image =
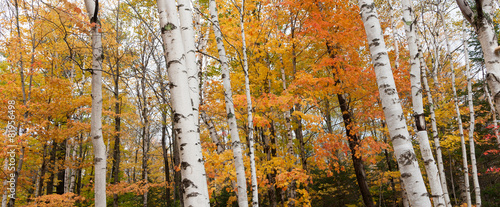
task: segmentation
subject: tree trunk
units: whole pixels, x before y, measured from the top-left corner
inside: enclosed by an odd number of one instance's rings
[[[351,153],[353,164],[357,181],[365,206],[370,207],[374,207],[373,199],[371,194],[366,180],[366,176],[363,163],[361,154],[359,154],[358,149],[360,147],[359,141],[360,141],[356,131],[352,130],[355,124],[354,118],[349,104],[350,104],[346,94],[337,94],[337,97],[343,120],[346,133],[347,139]],[[336,55],[334,50],[332,46],[327,41],[326,45],[330,58],[334,59]],[[336,77],[334,74],[335,85],[339,85],[340,83],[339,77]],[[326,112],[329,113],[329,111]]]
[[[410,61],[411,69],[410,73],[411,89],[413,109],[413,115],[415,119],[415,132],[418,138],[422,157],[427,174],[432,195],[434,206],[445,206],[446,204],[444,197],[438,170],[432,152],[429,141],[426,126],[423,106],[421,80],[421,72],[417,42],[417,36],[414,29],[416,21],[414,18],[413,10],[410,0],[402,0],[403,8],[403,20],[407,38],[410,57]]]
[[[424,91],[426,92],[430,115],[432,135],[434,140],[434,144],[436,149],[437,164],[440,176],[440,180],[445,200],[447,206],[450,206],[451,204],[449,200],[449,196],[444,168],[442,154],[442,150],[440,145],[440,141],[437,128],[437,120],[435,115],[433,99],[429,86],[425,67],[426,67],[421,50],[419,47],[420,63],[421,69],[422,79],[424,86]]]
[[[241,144],[238,132],[233,102],[229,68],[228,61],[226,55],[223,39],[222,33],[220,29],[216,4],[215,0],[210,0],[209,3],[210,15],[212,19],[213,27],[214,32],[217,44],[217,48],[219,53],[219,58],[221,63],[223,84],[225,92],[224,93],[227,117],[227,121],[229,128],[232,142],[231,147],[234,157],[234,162],[236,170],[237,184],[237,191],[238,203],[239,207],[244,207],[248,206],[248,200],[246,190],[247,190],[245,172],[243,161],[243,157],[242,153]]]
[[[116,74],[113,75],[114,85],[115,112],[114,122],[115,128],[114,143],[113,152],[112,175],[113,181],[112,179],[111,184],[118,184],[120,181],[119,175],[120,169],[120,142],[121,120],[121,116],[120,118],[121,111],[119,93],[119,81],[120,75],[119,60],[116,63]],[[113,197],[113,206],[118,207],[118,195],[114,194]]]
[[[148,176],[149,144],[150,143],[149,136],[149,126],[148,109],[148,105],[146,94],[146,85],[145,81],[146,75],[146,67],[142,67],[141,76],[140,87],[140,91],[137,87],[137,93],[139,101],[139,107],[141,107],[141,113],[140,118],[141,116],[142,134],[141,132],[142,138],[142,154],[143,152],[142,161],[142,171],[141,176],[143,183],[145,186],[145,190],[143,196],[143,207],[148,207],[148,194],[149,190],[148,183]],[[147,65],[147,63],[143,63],[142,65]]]
[[[249,150],[251,170],[252,195],[252,207],[258,207],[259,205],[258,190],[258,186],[256,172],[255,154],[253,132],[254,127],[253,126],[252,102],[251,97],[249,79],[249,72],[248,63],[246,42],[245,33],[244,19],[245,13],[245,0],[242,0],[240,12],[241,18],[240,23],[242,42],[243,63],[243,67],[245,75],[245,90],[247,102],[248,124],[248,136]]]
[[[165,51],[170,86],[172,108],[174,115],[174,130],[179,142],[179,152],[181,161],[182,187],[184,205],[202,207],[210,205],[208,195],[207,182],[199,134],[195,116],[198,114],[194,112],[188,82],[188,74],[184,57],[185,52],[181,34],[176,4],[175,1],[157,0],[163,43]]]
[[[68,141],[70,140],[66,140],[65,147],[65,159],[64,157],[65,162],[64,162],[66,166],[64,172],[64,193],[68,193],[69,192],[71,173],[72,169],[70,168],[71,158],[71,145]]]
[[[362,162],[362,157],[357,150],[359,147],[359,138],[355,132],[351,130],[355,124],[352,118],[351,112],[349,108],[349,104],[343,94],[337,94],[337,96],[343,119],[350,150],[356,177],[357,181],[365,206],[370,207],[374,207],[373,199],[368,186],[365,173],[364,166]]]
[[[170,192],[170,188],[169,187],[171,183],[170,178],[170,172],[169,159],[167,147],[167,142],[166,138],[167,134],[167,112],[166,107],[161,109],[161,135],[162,149],[162,153],[164,161],[165,179],[167,185],[165,187],[165,196],[166,204],[167,206],[171,206]],[[166,106],[167,105],[167,101],[166,86],[164,85],[162,71],[160,66],[158,64],[157,71],[158,69],[158,74],[160,78],[159,82],[160,86],[161,101],[162,105]],[[170,140],[172,140],[172,137],[170,137]]]
[[[56,159],[57,147],[57,143],[54,141],[53,140],[50,157],[49,163],[50,162],[49,166],[52,171],[50,172],[51,174],[47,183],[46,194],[47,195],[49,195],[53,193],[54,184],[54,180],[56,171]]]
[[[95,179],[94,178],[95,207],[106,207],[106,162],[107,164],[106,151],[102,134],[102,124],[101,120],[102,114],[102,62],[104,58],[101,37],[100,21],[97,16],[99,8],[98,1],[86,0],[85,1],[86,8],[90,19],[91,26],[92,50],[93,55],[92,58],[92,79],[91,86],[92,84],[91,95],[92,99],[91,118],[91,138],[94,151]]]
[[[371,55],[375,70],[381,100],[389,131],[397,161],[400,167],[401,177],[407,190],[410,202],[412,206],[431,206],[430,200],[419,168],[416,156],[414,152],[406,124],[406,122],[397,92],[384,39],[375,6],[372,0],[359,0],[358,3],[361,10],[361,17],[363,21],[368,40]]]
[[[486,78],[494,100],[496,112],[500,114],[500,57],[496,51],[498,48],[497,38],[491,17],[493,16],[493,8],[494,4],[492,0],[488,0],[476,1],[475,11],[474,13],[465,0],[456,0],[459,7],[465,19],[469,21],[477,33],[484,57],[484,61],[487,72]]]
[[[466,69],[467,83],[468,101],[470,118],[469,129],[469,137],[470,153],[471,159],[472,173],[474,188],[476,203],[476,207],[481,207],[481,199],[479,183],[477,171],[476,159],[474,143],[474,129],[475,119],[472,91],[472,76],[469,65],[468,46],[467,42],[466,31],[464,30],[463,34],[464,50]],[[465,22],[464,20],[463,25],[465,29]]]
[[[193,106],[194,120],[197,127],[199,127],[199,110],[200,98],[199,94],[200,90],[199,85],[199,72],[197,64],[196,57],[195,36],[193,24],[193,17],[191,7],[191,1],[187,0],[178,0],[178,8],[182,38],[182,42],[184,46],[185,57],[186,65],[185,65],[188,75],[189,92]],[[208,193],[206,196],[208,197]]]

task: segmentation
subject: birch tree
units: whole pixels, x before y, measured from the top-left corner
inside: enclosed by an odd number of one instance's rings
[[[173,113],[174,132],[178,141],[178,148],[180,156],[181,166],[183,200],[185,206],[207,207],[210,206],[208,195],[207,183],[198,128],[195,122],[195,114],[188,83],[188,72],[186,66],[186,62],[179,22],[179,18],[175,1],[165,0],[158,0],[157,3],[159,14],[161,30],[167,65],[167,70],[170,83],[171,102]]]
[[[95,206],[98,207],[106,207],[106,175],[107,161],[105,145],[103,140],[102,131],[102,124],[101,120],[102,114],[102,62],[104,58],[103,54],[100,21],[98,17],[99,5],[97,0],[85,0],[85,3],[91,25],[91,30],[92,62],[92,79],[91,84],[92,88],[91,93],[92,100],[91,117],[91,133],[92,143],[94,150],[94,154],[95,176],[94,180]]]
[[[403,18],[405,30],[407,38],[410,55],[410,64],[411,69],[410,74],[411,88],[411,92],[416,131],[420,146],[422,157],[424,160],[424,165],[427,173],[432,195],[434,206],[445,206],[445,202],[438,170],[432,152],[429,141],[427,132],[423,107],[421,80],[420,64],[419,59],[419,55],[417,43],[417,37],[415,31],[415,25],[416,21],[413,16],[413,12],[411,2],[408,0],[402,0],[403,12]]]
[[[233,150],[234,162],[236,171],[237,183],[237,195],[239,207],[248,207],[248,199],[246,191],[247,188],[246,181],[241,144],[238,132],[234,107],[230,77],[228,61],[226,54],[223,38],[219,23],[218,17],[217,6],[215,0],[210,0],[209,5],[210,15],[216,40],[217,48],[222,71],[222,77],[224,92],[227,121],[229,128],[231,139],[231,149]]]
[[[491,90],[493,100],[495,104],[496,112],[500,114],[500,57],[496,51],[498,47],[497,38],[494,28],[492,18],[494,10],[494,2],[491,0],[487,0],[475,1],[476,3],[474,10],[468,5],[467,1],[463,0],[455,0],[464,17],[471,25],[474,29],[479,39],[484,57],[484,61],[487,72],[486,79]]]
[[[240,17],[241,15],[240,24],[241,34],[242,40],[243,66],[245,77],[245,92],[247,101],[248,125],[248,139],[250,151],[249,155],[250,155],[251,174],[252,192],[252,207],[259,207],[258,190],[258,186],[256,172],[255,156],[254,143],[254,134],[253,136],[254,131],[253,122],[252,107],[252,103],[250,90],[248,64],[247,51],[245,33],[244,19],[245,15],[245,0],[241,0]]]
[[[432,206],[420,171],[415,153],[412,146],[405,119],[396,88],[386,47],[375,5],[372,0],[357,0],[361,11],[361,15],[368,41],[369,48],[374,67],[382,105],[397,161],[398,162],[402,180],[408,193],[409,199],[412,206]]]
[[[475,118],[474,107],[472,97],[472,76],[469,64],[468,46],[467,41],[467,35],[464,29],[463,34],[464,53],[465,57],[466,74],[467,80],[467,97],[469,108],[470,123],[469,124],[469,144],[470,148],[471,166],[473,180],[475,196],[476,204],[477,207],[481,206],[481,199],[479,183],[477,171],[477,167],[476,160],[474,142],[474,130]],[[465,20],[463,23],[463,27],[465,27]]]
[[[450,63],[451,73],[452,87],[454,103],[458,124],[459,131],[459,135],[461,138],[461,142],[463,161],[464,174],[464,178],[466,193],[466,199],[469,207],[471,205],[470,194],[467,159],[467,155],[465,143],[465,137],[463,130],[463,126],[459,106],[457,93],[455,85],[456,84],[455,79],[455,70],[451,53],[452,49],[450,43],[449,36],[443,15],[438,8],[438,14],[442,24],[443,24],[444,32],[446,47],[447,51],[446,52],[447,56],[450,60],[451,64]]]
[[[189,0],[178,0],[178,8],[180,21],[182,40],[184,46],[185,52],[186,66],[188,74],[188,82],[190,90],[190,94],[191,100],[193,104],[194,118],[195,123],[198,127],[199,111],[198,112],[200,102],[199,93],[199,80],[198,75],[199,71],[197,65],[196,57],[195,36],[193,24],[193,18],[191,6]]]
[[[436,150],[437,165],[439,171],[441,184],[445,201],[447,206],[451,205],[451,202],[449,198],[449,194],[447,188],[446,176],[445,174],[442,155],[442,150],[440,144],[440,140],[438,135],[437,122],[435,112],[433,99],[428,82],[427,75],[426,63],[424,61],[422,53],[419,47],[419,56],[421,69],[422,79],[424,86],[424,90],[426,93],[429,109],[431,124],[431,128],[432,134],[434,141],[434,146]]]

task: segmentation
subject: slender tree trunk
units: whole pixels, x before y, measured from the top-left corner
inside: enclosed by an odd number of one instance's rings
[[[444,29],[446,45],[447,45],[447,55],[450,59],[451,65],[450,63],[451,71],[452,86],[454,101],[455,109],[457,118],[459,131],[459,135],[461,138],[463,158],[464,176],[467,199],[468,206],[470,206],[471,205],[468,175],[467,155],[465,145],[465,141],[462,122],[461,117],[460,111],[458,103],[458,98],[455,85],[455,71],[454,64],[451,52],[451,46],[449,40],[449,34],[448,36],[446,25],[442,28]],[[444,26],[444,19],[444,18],[440,11],[438,9],[439,15]]]
[[[222,78],[225,92],[224,93],[227,117],[227,120],[230,132],[232,142],[231,147],[233,151],[235,168],[236,168],[237,185],[237,191],[238,203],[239,207],[244,207],[248,206],[248,200],[246,191],[247,187],[246,188],[245,168],[244,170],[242,151],[237,126],[234,108],[230,78],[229,67],[224,45],[222,34],[219,23],[217,9],[215,0],[210,0],[209,5],[210,13],[213,25],[213,28],[217,44],[217,48],[219,53],[219,59],[221,62],[222,74]]]
[[[352,130],[355,124],[354,118],[349,104],[349,100],[346,94],[337,94],[337,97],[343,120],[346,133],[347,139],[351,153],[353,164],[357,181],[365,206],[370,207],[374,207],[373,199],[368,186],[361,154],[358,151],[359,147],[359,138],[356,131]],[[335,52],[332,46],[327,41],[326,45],[330,58],[333,59],[336,57]],[[334,74],[335,85],[339,85],[340,83],[339,77],[336,77]]]
[[[412,146],[405,119],[396,88],[385,43],[377,13],[373,1],[369,0],[359,0],[358,3],[361,10],[361,16],[365,29],[367,35],[370,52],[374,66],[381,100],[389,131],[397,161],[400,167],[401,177],[407,190],[410,202],[412,206],[432,206],[418,165],[417,159]]]
[[[252,207],[258,207],[259,205],[258,190],[258,186],[256,172],[255,153],[254,144],[253,119],[252,108],[252,103],[250,90],[249,77],[249,70],[248,63],[246,42],[245,33],[244,19],[245,15],[245,0],[242,0],[241,5],[240,13],[241,17],[240,21],[240,25],[242,41],[243,65],[245,76],[245,90],[247,102],[248,124],[248,136],[249,150],[251,170],[252,195]]]
[[[481,207],[481,199],[479,183],[477,171],[476,159],[474,143],[474,131],[475,119],[472,91],[472,77],[469,65],[468,46],[467,41],[467,37],[464,29],[463,36],[465,61],[467,81],[468,101],[470,118],[469,131],[469,137],[470,153],[471,159],[472,173],[474,188],[476,203],[476,207]],[[463,28],[465,28],[465,20],[463,23]]]
[[[207,182],[199,134],[195,116],[198,114],[193,110],[192,98],[190,96],[190,89],[188,83],[188,74],[184,57],[185,52],[180,29],[177,8],[174,1],[157,0],[164,48],[167,59],[168,74],[170,82],[170,88],[172,109],[174,114],[174,125],[179,146],[179,152],[181,160],[182,188],[184,205],[189,206],[205,207],[210,205],[208,195]]]
[[[440,141],[437,128],[437,122],[435,114],[434,107],[433,98],[429,86],[425,67],[426,67],[421,50],[419,49],[419,56],[421,69],[422,79],[424,87],[424,90],[426,93],[429,106],[431,125],[432,135],[434,140],[434,144],[436,149],[437,164],[440,176],[440,180],[445,200],[447,206],[450,206],[451,204],[449,200],[449,196],[444,168],[442,154],[441,146],[440,145]]]
[[[167,185],[165,187],[165,196],[166,204],[167,206],[171,206],[170,183],[171,185],[170,176],[170,172],[169,159],[167,147],[167,142],[166,138],[167,134],[167,111],[164,107],[161,110],[161,121],[162,119],[161,126],[161,134],[162,150],[163,160],[164,158],[165,180]],[[166,86],[164,85],[162,71],[160,66],[158,64],[157,71],[158,69],[158,74],[160,78],[159,83],[160,87],[161,101],[162,105],[165,106],[167,105],[167,101]],[[170,137],[171,141],[172,137]]]
[[[410,61],[411,69],[410,73],[411,89],[413,109],[413,115],[415,119],[415,124],[416,134],[418,138],[422,157],[427,174],[432,195],[434,206],[444,206],[446,205],[437,166],[433,156],[429,141],[426,126],[423,106],[421,80],[421,72],[417,42],[417,36],[415,32],[416,20],[415,20],[410,0],[402,0],[403,8],[403,20],[407,38],[410,57]]]
[[[373,207],[374,205],[371,193],[370,193],[366,178],[364,167],[362,160],[362,156],[357,152],[359,147],[359,138],[355,131],[351,130],[355,123],[352,119],[352,114],[349,108],[349,104],[343,94],[337,94],[338,99],[341,110],[349,145],[351,151],[351,155],[353,162],[353,164],[357,181],[365,206],[369,207]]]
[[[94,150],[94,154],[95,176],[94,180],[95,206],[98,207],[106,207],[106,162],[107,164],[106,151],[102,134],[102,124],[101,120],[102,114],[102,62],[104,58],[102,47],[100,21],[97,16],[99,8],[98,1],[86,0],[85,1],[86,8],[90,19],[91,26],[92,50],[93,55],[92,58],[92,90],[91,95],[92,99],[91,120],[91,139]]]
[[[286,132],[287,140],[286,150],[288,154],[289,157],[294,157],[295,155],[293,148],[293,133],[290,121],[291,121],[291,115],[290,110],[285,109],[284,111]],[[282,84],[284,92],[287,90],[287,85],[285,69],[282,58],[280,56],[280,60],[282,65],[281,70],[281,74]]]
[[[120,151],[120,142],[121,120],[121,112],[119,92],[119,85],[120,73],[119,62],[117,59],[116,66],[116,73],[113,78],[114,82],[114,87],[115,111],[114,124],[115,129],[114,142],[113,152],[112,175],[112,179],[111,184],[118,184],[120,181],[119,175],[120,169],[120,158],[121,160]],[[114,193],[113,198],[113,206],[118,207],[118,195]]]
[[[142,154],[143,152],[142,161],[142,172],[141,176],[143,183],[145,186],[145,190],[143,196],[143,207],[148,207],[148,196],[149,192],[148,181],[148,176],[149,144],[150,143],[149,136],[149,123],[146,92],[146,85],[145,81],[146,75],[146,69],[147,68],[143,67],[141,76],[142,76],[140,83],[140,89],[141,90],[137,89],[138,97],[141,109],[142,141]]]
[[[47,183],[46,194],[47,195],[52,194],[53,192],[54,185],[54,181],[56,170],[56,159],[57,147],[57,143],[54,141],[53,140],[50,156],[50,161],[49,159],[50,164],[51,174]]]

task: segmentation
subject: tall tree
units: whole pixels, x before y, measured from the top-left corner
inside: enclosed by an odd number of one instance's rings
[[[84,0],[90,21],[92,42],[91,41],[92,51],[92,66],[91,70],[92,74],[92,91],[91,95],[92,99],[91,122],[91,137],[94,150],[94,160],[95,172],[94,177],[95,207],[106,207],[106,172],[107,166],[106,147],[103,140],[102,131],[102,124],[101,120],[102,114],[102,62],[104,58],[102,46],[101,33],[101,23],[98,17],[99,9],[99,5],[98,0]]]
[[[174,125],[174,131],[179,142],[178,145],[181,163],[180,167],[182,176],[182,188],[184,205],[204,207],[210,205],[208,195],[206,176],[199,134],[195,120],[194,113],[189,90],[187,70],[184,56],[185,52],[181,34],[177,9],[175,1],[158,0],[157,3],[160,21],[160,25],[167,64],[167,70],[170,82],[171,101],[173,113]]]
[[[473,76],[470,69],[469,62],[468,48],[467,37],[464,29],[463,36],[464,51],[465,59],[465,64],[467,83],[467,97],[469,108],[470,123],[469,124],[469,141],[471,161],[471,167],[474,187],[476,206],[479,207],[481,206],[481,197],[478,176],[477,168],[475,151],[474,136],[474,131],[475,119],[474,106],[472,98],[473,98],[472,93],[472,80]],[[463,23],[463,27],[465,27],[465,20]]]
[[[252,191],[252,207],[259,207],[258,188],[257,177],[255,159],[254,138],[254,134],[253,117],[252,110],[253,110],[250,90],[248,61],[247,54],[247,50],[245,34],[245,25],[244,27],[245,19],[245,0],[241,0],[240,15],[241,19],[240,22],[240,26],[242,42],[243,67],[245,77],[245,91],[247,102],[247,111],[248,115],[247,119],[248,123],[248,139],[250,160]]]
[[[385,43],[375,5],[372,0],[358,0],[358,4],[361,11],[361,15],[368,41],[371,56],[375,70],[376,77],[383,109],[386,119],[395,154],[399,165],[401,176],[408,194],[410,202],[412,206],[432,206],[418,165],[417,159],[412,146],[406,123],[395,84]]]
[[[227,124],[228,124],[231,137],[231,148],[233,152],[234,160],[234,164],[236,169],[237,185],[237,195],[239,207],[247,207],[248,205],[247,189],[243,157],[237,125],[233,99],[233,94],[231,84],[228,61],[224,44],[224,41],[218,18],[217,6],[215,0],[209,0],[209,6],[210,14],[217,45],[222,72],[222,78],[224,89],[224,95],[226,110]]]
[[[411,67],[410,75],[412,100],[415,123],[415,130],[417,135],[424,164],[428,177],[432,195],[434,206],[445,206],[445,201],[437,166],[433,156],[428,137],[423,107],[421,80],[421,72],[418,48],[417,43],[417,37],[415,32],[415,28],[416,21],[414,17],[411,1],[407,0],[402,0],[403,10],[403,20],[407,38],[410,57],[410,69]]]

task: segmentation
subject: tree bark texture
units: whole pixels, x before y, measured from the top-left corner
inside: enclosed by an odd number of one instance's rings
[[[412,145],[406,124],[406,122],[396,88],[391,68],[389,59],[376,9],[372,0],[359,0],[358,2],[361,12],[361,16],[367,36],[371,57],[374,65],[376,77],[383,109],[393,146],[394,150],[401,174],[402,179],[408,194],[409,199],[412,206],[431,206],[429,196],[418,165],[417,158]]]

